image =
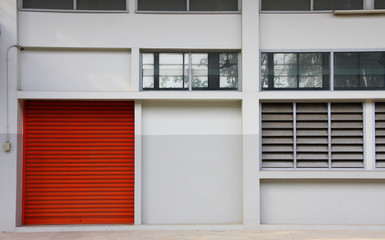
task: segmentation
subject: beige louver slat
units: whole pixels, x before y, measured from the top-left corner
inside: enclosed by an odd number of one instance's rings
[[[385,168],[385,102],[377,102],[376,105],[375,115],[376,127],[376,167],[379,168]]]
[[[363,108],[362,103],[331,103],[331,145],[332,163],[332,167],[337,168],[359,168],[364,167],[363,130]]]
[[[293,133],[293,105],[290,103],[266,103],[262,105],[262,167],[267,168],[290,168],[294,167],[294,149],[293,142],[294,144]]]
[[[296,127],[297,167],[302,168],[327,168],[329,165],[328,142],[328,107],[327,103],[296,103]]]

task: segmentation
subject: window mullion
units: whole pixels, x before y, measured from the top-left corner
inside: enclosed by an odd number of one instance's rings
[[[190,0],[186,0],[186,11],[190,11]]]
[[[330,82],[330,90],[333,91],[334,91],[334,54],[333,50],[330,54],[330,61],[329,65],[330,71],[329,70],[330,74],[330,78],[329,76]]]
[[[310,10],[313,11],[314,9],[314,0],[310,0]]]
[[[299,61],[299,53],[297,53],[297,58],[296,56],[297,64],[297,77],[296,75],[297,84],[296,88],[299,89],[300,85],[299,86],[300,82],[300,72],[299,68],[300,70]]]
[[[77,0],[73,0],[73,9],[76,10],[77,10]]]
[[[159,90],[159,63],[160,65],[159,60],[159,53],[154,53],[154,89]]]

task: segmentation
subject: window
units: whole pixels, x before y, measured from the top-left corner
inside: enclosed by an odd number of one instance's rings
[[[263,90],[292,89],[296,90],[301,89],[305,90],[307,89],[322,90],[329,89],[329,77],[330,79],[329,63],[330,53],[261,53],[261,70],[262,88]]]
[[[262,168],[364,168],[363,109],[362,103],[262,103]]]
[[[379,102],[375,103],[375,123],[376,155],[376,167],[379,168],[385,168],[385,102]]]
[[[238,11],[238,0],[161,0],[163,1],[155,0],[138,0],[138,5],[137,7],[138,11]]]
[[[265,11],[306,11],[310,10],[310,0],[262,0],[262,10]]]
[[[234,90],[238,89],[238,53],[229,53],[142,53],[142,86],[143,90]]]
[[[335,53],[334,56],[334,85],[336,90],[351,89],[385,89],[385,52],[342,52],[340,53]]]
[[[58,10],[83,10],[88,11],[86,10],[95,11],[121,11],[127,9],[126,2],[128,0],[23,0],[22,5],[22,9],[37,9],[41,10],[45,9]]]
[[[376,9],[385,9],[385,0],[375,0],[374,7]]]
[[[314,9],[312,10],[356,10],[363,9],[363,0],[314,0]]]
[[[363,9],[363,0],[261,0],[261,7],[262,11],[311,11],[316,10],[314,11],[325,10],[354,10]]]

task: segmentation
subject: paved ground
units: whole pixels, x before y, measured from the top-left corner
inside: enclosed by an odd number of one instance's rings
[[[285,231],[278,231],[256,230],[251,231],[247,230],[217,231],[170,231],[166,230],[158,231],[149,230],[141,231],[136,230],[132,231],[113,231],[75,232],[62,232],[30,233],[0,233],[0,239],[3,240],[85,240],[247,240],[251,239],[262,240],[358,240],[385,239],[385,231],[293,231],[289,230]]]

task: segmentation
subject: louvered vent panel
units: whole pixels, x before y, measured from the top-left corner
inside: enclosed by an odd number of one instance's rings
[[[267,168],[290,168],[294,167],[294,154],[293,123],[293,105],[290,103],[264,103],[262,106],[262,167]]]
[[[376,167],[381,168],[385,168],[385,103],[383,102],[377,102],[376,105],[376,111],[375,115],[376,127]]]
[[[134,102],[108,102],[58,101],[26,101],[25,105],[24,130],[24,177],[23,218],[24,224],[45,224],[112,223],[134,223]]]
[[[363,107],[362,103],[331,103],[331,141],[332,167],[337,168],[360,168],[364,167],[364,155],[363,122]]]
[[[297,168],[328,168],[329,164],[328,143],[328,107],[327,103],[296,103],[296,136]]]

